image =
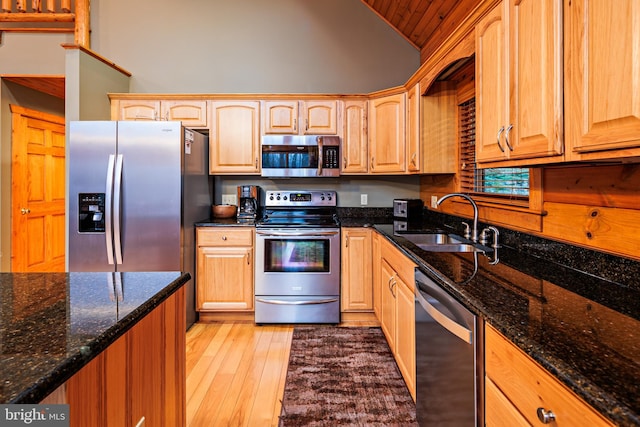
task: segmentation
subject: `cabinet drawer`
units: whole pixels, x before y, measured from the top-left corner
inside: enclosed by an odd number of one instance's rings
[[[214,227],[210,228],[197,228],[197,246],[253,246],[253,229],[249,228],[233,227],[221,228]]]
[[[552,424],[557,427],[570,426],[613,426],[579,397],[562,384],[527,355],[510,342],[487,324],[485,335],[485,345],[486,350],[485,359],[486,375],[527,420],[532,426],[539,426],[543,425],[537,418],[537,409],[542,408],[555,414],[556,421]],[[491,414],[487,413],[487,419],[491,419]]]

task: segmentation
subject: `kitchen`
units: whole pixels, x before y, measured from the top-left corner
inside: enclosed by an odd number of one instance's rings
[[[637,249],[637,239],[620,239],[619,235],[636,236],[633,225],[637,207],[633,202],[636,173],[632,161],[627,165],[613,165],[536,169],[543,174],[536,178],[545,183],[542,188],[545,216],[535,216],[520,209],[506,212],[491,206],[481,207],[482,215],[488,223],[499,223],[524,231],[531,230],[546,237],[554,238],[634,259]],[[368,207],[390,207],[392,199],[396,197],[392,185],[385,184],[388,179],[379,176],[362,178],[355,176],[341,184],[350,190],[344,191],[338,187],[340,200],[345,202],[345,207],[360,207],[360,194],[368,194]],[[409,198],[419,196],[428,207],[432,194],[440,196],[452,191],[452,183],[439,175],[418,177],[402,175],[388,178],[405,184],[411,188],[410,192],[397,196]],[[179,81],[175,87],[165,89],[136,87],[134,82],[131,92],[219,93],[224,91],[217,89],[208,90],[204,85],[198,90],[179,87],[178,83],[186,85],[187,82]],[[229,194],[241,177],[217,178],[216,195]],[[452,203],[441,206],[443,211],[469,218],[471,214],[469,207],[463,203]],[[410,71],[402,73],[394,83],[391,79],[374,87],[378,90],[406,83],[408,77],[418,68],[416,64]],[[570,227],[567,218],[581,217],[586,213],[591,218],[585,233],[580,227]],[[352,93],[356,91],[370,93],[371,89],[360,89],[354,84],[351,88],[313,89],[314,92],[340,93]],[[292,85],[281,90],[270,88],[273,92],[288,93],[303,93],[308,91]],[[137,62],[120,60],[117,55],[107,54],[109,58],[127,66]],[[254,81],[249,80],[247,92],[263,93],[266,88],[250,88]],[[580,150],[585,161],[594,157],[589,150]],[[369,184],[373,187],[381,187],[384,192],[358,188]],[[382,74],[390,74],[396,71],[378,70]],[[259,182],[251,178],[242,182]],[[606,231],[611,227],[615,229],[615,233]],[[100,12],[94,10],[100,20]],[[132,81],[137,82],[135,72]],[[320,188],[324,184],[314,184]]]

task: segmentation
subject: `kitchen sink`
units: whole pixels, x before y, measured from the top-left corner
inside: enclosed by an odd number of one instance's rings
[[[405,234],[397,234],[397,235],[413,243],[423,250],[434,252],[485,252],[485,249],[480,246],[474,244],[468,240],[458,236],[446,233],[419,233],[413,234],[409,233]]]

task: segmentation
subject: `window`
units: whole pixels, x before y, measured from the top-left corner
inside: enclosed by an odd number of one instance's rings
[[[475,154],[475,97],[459,104],[460,154],[460,163],[459,167],[462,192],[471,194],[505,198],[512,200],[528,200],[529,192],[529,168],[500,168],[476,169]]]

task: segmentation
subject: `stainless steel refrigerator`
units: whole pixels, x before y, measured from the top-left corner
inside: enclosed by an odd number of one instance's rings
[[[68,230],[67,271],[139,272],[144,271],[187,271],[193,278],[186,286],[187,326],[198,320],[195,308],[195,237],[194,222],[209,218],[212,201],[212,187],[208,169],[208,136],[183,127],[180,122],[170,121],[146,122],[124,121],[74,121],[69,126],[67,169]]]

